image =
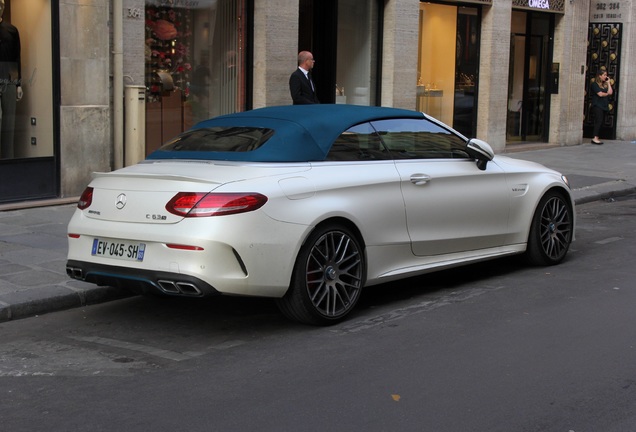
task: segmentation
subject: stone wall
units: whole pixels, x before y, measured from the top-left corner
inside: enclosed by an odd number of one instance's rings
[[[508,89],[508,69],[510,50],[511,2],[504,0],[494,0],[491,7],[485,6],[483,10],[481,30],[478,101],[477,116],[477,137],[488,142],[497,153],[505,150],[506,140],[506,128]]]
[[[621,12],[624,19],[623,24],[622,53],[620,77],[621,82],[620,91],[620,98],[618,106],[617,131],[617,139],[632,141],[636,139],[636,102],[636,86],[633,84],[636,79],[636,6],[634,1],[621,3],[621,6],[627,8]]]
[[[292,103],[289,91],[289,75],[297,68],[298,41],[298,22],[299,0],[260,0],[255,2],[254,9],[254,38],[253,95],[253,108],[257,108],[275,105],[284,105]]]
[[[145,85],[145,0],[122,0],[123,11],[123,24],[122,28],[123,38],[123,65],[124,85]]]
[[[109,3],[102,0],[60,0],[60,74],[61,78],[60,89],[61,93],[60,124],[61,192],[62,197],[75,196],[80,194],[91,179],[91,172],[110,170],[112,153],[111,138],[110,88],[109,13]]]
[[[389,106],[398,108],[415,109],[416,105],[417,59],[419,28],[419,3],[411,0],[387,0],[385,4],[384,19],[381,102],[383,106]]]
[[[553,61],[560,64],[559,92],[551,96],[550,122],[549,129],[549,143],[564,145],[571,145],[580,144],[582,138],[583,108],[585,93],[585,79],[587,39],[589,8],[589,0],[566,3],[566,15],[556,15],[554,43]]]

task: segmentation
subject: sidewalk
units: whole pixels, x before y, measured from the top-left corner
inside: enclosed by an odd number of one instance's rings
[[[568,177],[576,203],[581,204],[592,201],[609,198],[615,195],[625,195],[636,191],[636,142],[624,141],[607,141],[601,146],[590,144],[589,140],[585,143],[580,145],[565,147],[555,147],[531,151],[507,152],[505,156],[537,162],[563,173]]]
[[[49,312],[102,302],[123,297],[126,293],[111,287],[98,287],[94,285],[70,279],[65,270],[67,247],[66,227],[75,209],[77,204],[58,205],[0,212],[0,322],[42,314]]]
[[[128,296],[127,292],[110,287],[101,287],[70,279],[66,274],[65,268],[67,247],[66,228],[76,204],[63,204],[21,209],[0,211],[0,322],[32,316],[54,311],[94,304]],[[636,143],[621,141],[606,141],[605,145],[599,146],[588,144],[566,147],[555,147],[529,151],[510,151],[506,155],[514,158],[535,161],[561,172],[569,178],[577,204],[636,192]],[[516,150],[523,150],[523,145],[519,145]]]

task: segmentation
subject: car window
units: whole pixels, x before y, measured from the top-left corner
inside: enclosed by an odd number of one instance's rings
[[[262,145],[274,134],[273,130],[265,128],[247,127],[212,127],[193,130],[184,133],[169,141],[161,147],[162,151],[180,151],[239,152],[246,152],[254,150],[258,148]]]
[[[389,153],[384,147],[380,138],[373,128],[368,122],[351,127],[344,132],[334,141],[328,154],[326,160],[331,161],[362,161],[392,159]]]
[[[463,138],[427,119],[389,119],[371,122],[394,159],[424,159],[447,158],[470,158],[465,150],[466,143]]]

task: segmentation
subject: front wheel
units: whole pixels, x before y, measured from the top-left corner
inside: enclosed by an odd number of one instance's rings
[[[289,290],[283,298],[276,300],[280,311],[289,318],[303,323],[315,325],[329,325],[339,322],[349,314],[358,301],[363,283],[365,268],[365,262],[363,250],[356,236],[347,227],[330,225],[318,229],[311,234],[301,249],[296,261]]]
[[[559,263],[564,259],[573,238],[574,219],[573,210],[571,204],[562,194],[552,191],[546,194],[540,201],[533,217],[528,242],[526,257],[529,262],[534,265],[554,265]]]

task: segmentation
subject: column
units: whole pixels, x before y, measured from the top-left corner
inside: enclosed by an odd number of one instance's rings
[[[483,11],[481,34],[477,123],[477,137],[488,142],[497,153],[504,150],[506,142],[506,122],[501,119],[506,119],[507,111],[508,85],[508,70],[510,50],[510,35],[512,6],[510,0],[493,0],[492,7],[484,6]]]
[[[277,105],[286,105],[292,103],[288,84],[290,75],[297,66],[297,55],[299,0],[259,0],[254,3],[254,45],[253,94],[253,108]]]

